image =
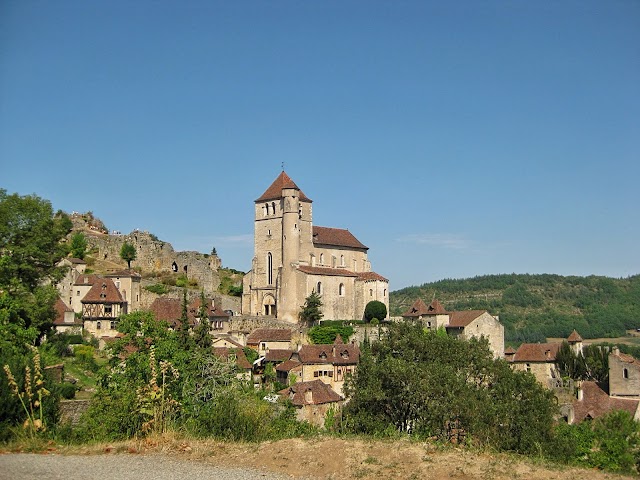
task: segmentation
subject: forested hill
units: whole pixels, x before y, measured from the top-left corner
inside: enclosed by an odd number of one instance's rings
[[[614,337],[625,335],[625,330],[640,328],[640,275],[619,279],[596,276],[583,277],[546,274],[537,275],[521,274],[503,274],[482,276],[466,279],[447,279],[414,287],[409,287],[390,293],[390,315],[399,316],[409,308],[416,299],[421,298],[427,305],[436,297],[447,310],[485,309],[494,315],[498,315],[505,326],[505,340],[513,342],[531,342],[544,341],[545,337],[567,337],[574,328],[585,338]]]

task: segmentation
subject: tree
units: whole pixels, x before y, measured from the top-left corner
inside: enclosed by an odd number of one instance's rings
[[[128,267],[126,268],[131,269],[131,262],[137,258],[137,254],[136,250],[134,246],[128,242],[124,242],[120,251],[120,256],[123,260],[127,261]]]
[[[512,370],[507,362],[493,358],[486,339],[465,340],[424,330],[418,325],[402,323],[391,325],[383,338],[362,351],[357,371],[345,384],[345,394],[350,399],[345,411],[346,426],[354,433],[383,434],[390,431],[407,432],[418,438],[434,437],[442,441],[466,442],[524,453],[533,452],[551,436],[555,403],[553,393],[541,386],[531,374]]]
[[[193,349],[194,343],[193,339],[190,333],[190,329],[188,315],[187,293],[186,289],[183,289],[183,298],[181,307],[180,328],[178,335],[180,344],[184,351],[190,351]]]
[[[364,319],[368,322],[375,318],[380,321],[385,319],[387,315],[387,309],[384,303],[374,300],[367,303],[364,313]]]
[[[302,322],[312,325],[318,322],[322,319],[323,315],[321,311],[322,303],[320,295],[314,291],[305,299],[305,303],[302,307],[299,317]]]
[[[209,349],[212,345],[212,338],[210,332],[211,327],[207,310],[207,301],[204,295],[204,290],[201,290],[199,313],[198,311],[199,323],[194,332],[194,340],[197,346],[203,349]]]
[[[81,232],[76,232],[71,239],[71,252],[72,256],[76,258],[83,259],[87,248],[87,240],[85,235]]]

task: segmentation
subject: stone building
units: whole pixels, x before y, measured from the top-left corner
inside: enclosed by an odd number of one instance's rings
[[[368,301],[377,300],[385,304],[388,312],[389,299],[388,280],[372,271],[367,255],[368,248],[346,229],[313,226],[311,201],[283,170],[273,183],[255,202],[254,231],[254,256],[251,269],[243,278],[243,292],[242,311],[243,315],[263,315],[294,323],[298,323],[298,315],[305,300],[313,291],[319,294],[323,304],[322,311],[324,319],[361,319]]]
[[[490,315],[486,310],[475,310],[447,311],[438,300],[434,299],[428,306],[419,298],[402,316],[408,320],[419,322],[427,329],[445,328],[449,334],[467,339],[484,337],[488,340],[490,349],[496,358],[504,358],[504,327],[499,321],[499,317]]]
[[[512,360],[512,367],[516,370],[527,371],[532,373],[535,377],[537,381],[547,388],[551,388],[561,376],[556,364],[556,357],[562,343],[555,342],[555,343],[522,343],[515,353]]]
[[[96,278],[96,280],[82,300],[82,317],[84,329],[89,333],[99,339],[106,337],[115,337],[118,335],[117,326],[120,315],[127,313],[127,303],[122,297],[120,292],[110,278]]]
[[[609,365],[609,392],[611,396],[640,399],[640,361],[629,355],[620,352],[618,348],[614,348],[608,357]]]

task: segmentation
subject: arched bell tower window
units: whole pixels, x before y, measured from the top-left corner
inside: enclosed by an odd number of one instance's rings
[[[623,377],[624,379],[628,379],[629,377],[629,373],[627,368],[624,368],[623,371]]]
[[[341,255],[340,258],[340,264],[343,268],[345,265],[345,259],[344,255]]]
[[[264,210],[265,214],[265,216],[268,216],[270,212],[269,211],[269,204],[267,203],[266,202]]]
[[[272,253],[268,251],[267,258],[267,281],[269,285],[273,285],[273,264]]]
[[[275,202],[272,202],[271,207],[272,205],[272,214],[274,214],[275,216],[276,210],[276,206]]]
[[[316,291],[318,295],[321,295],[322,293],[322,284],[321,282],[317,282]]]
[[[320,265],[324,265],[324,255],[322,252],[320,255]]]
[[[339,296],[344,296],[345,294],[345,285],[342,283],[340,283],[339,286]]]

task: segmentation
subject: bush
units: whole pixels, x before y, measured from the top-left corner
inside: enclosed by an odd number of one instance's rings
[[[144,287],[147,291],[160,295],[165,295],[168,291],[167,285],[160,283],[156,283],[158,284],[149,285]]]
[[[76,386],[68,382],[64,382],[58,386],[59,391],[61,397],[68,400],[68,399],[72,399],[74,398],[76,393]]]
[[[375,300],[368,303],[365,308],[364,315],[365,321],[370,322],[374,318],[381,320],[385,319],[387,315],[387,309],[384,303]]]

